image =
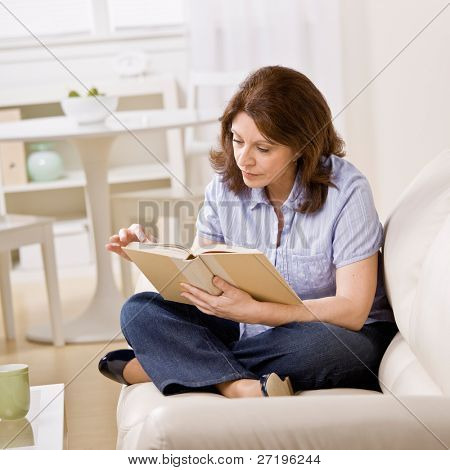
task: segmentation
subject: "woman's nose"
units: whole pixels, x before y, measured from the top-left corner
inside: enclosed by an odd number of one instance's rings
[[[255,163],[255,159],[253,157],[249,147],[245,147],[241,149],[240,150],[238,157],[238,162],[241,167],[244,167],[251,166]]]

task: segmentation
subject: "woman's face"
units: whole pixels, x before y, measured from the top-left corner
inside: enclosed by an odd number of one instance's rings
[[[293,162],[295,155],[291,148],[280,144],[271,144],[261,135],[253,119],[244,112],[239,112],[232,121],[232,132],[234,156],[237,164],[242,172],[244,183],[251,188],[259,188],[267,186],[270,184],[283,184],[285,181],[291,183],[296,172],[296,166]]]

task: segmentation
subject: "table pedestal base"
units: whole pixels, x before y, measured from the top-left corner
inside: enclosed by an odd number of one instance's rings
[[[101,296],[95,296],[87,310],[80,316],[72,320],[63,323],[63,334],[66,343],[106,342],[124,340],[120,326],[120,313],[124,300],[114,288],[109,297]],[[29,329],[26,335],[27,339],[38,342],[49,343],[53,342],[50,325],[38,325]]]

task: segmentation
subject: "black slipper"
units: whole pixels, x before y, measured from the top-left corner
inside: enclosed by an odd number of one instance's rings
[[[119,383],[126,385],[131,385],[123,378],[123,371],[127,363],[131,360],[135,358],[134,350],[130,349],[122,349],[109,352],[99,361],[98,368],[100,372],[108,378]]]

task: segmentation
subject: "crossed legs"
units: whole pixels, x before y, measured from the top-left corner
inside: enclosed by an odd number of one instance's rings
[[[367,325],[357,332],[329,324],[318,322],[293,322],[266,331],[254,337],[239,339],[239,323],[204,314],[193,306],[166,301],[157,293],[146,292],[132,296],[124,305],[121,316],[122,331],[137,356],[124,368],[124,377],[130,384],[152,380],[160,391],[166,395],[194,390],[215,392],[231,398],[253,396],[262,396],[259,383],[260,375],[273,372],[290,377],[295,390],[343,387],[363,388],[379,390],[377,375],[379,363],[386,348],[397,330],[396,325],[383,322]]]

